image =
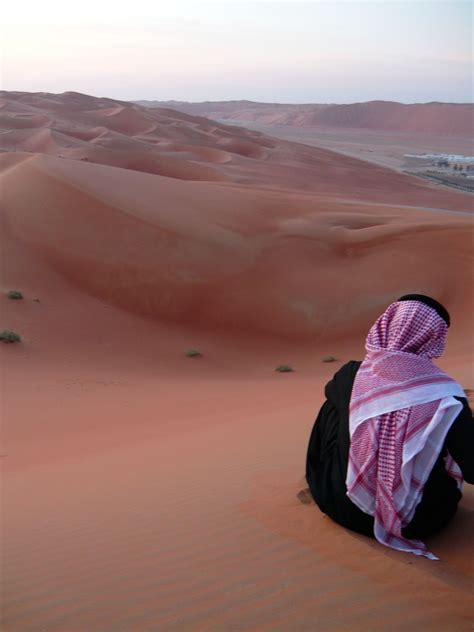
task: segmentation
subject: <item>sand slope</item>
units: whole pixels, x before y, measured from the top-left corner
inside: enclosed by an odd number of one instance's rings
[[[44,629],[53,631],[218,630],[438,630],[471,628],[472,550],[473,494],[468,492],[457,520],[450,530],[430,543],[443,560],[437,564],[391,553],[334,525],[311,506],[302,506],[294,496],[302,485],[302,465],[307,438],[321,398],[321,387],[336,367],[320,363],[321,353],[333,352],[343,361],[361,350],[338,341],[303,349],[276,339],[225,337],[143,320],[72,288],[66,280],[19,243],[6,248],[6,276],[26,293],[22,304],[2,299],[2,314],[25,334],[24,346],[3,348],[2,381],[4,423],[3,494],[4,579],[3,629],[14,632]],[[277,375],[270,370],[279,361],[289,361],[298,371],[289,375]],[[448,367],[459,380],[465,377],[455,369],[463,358],[451,348]],[[197,361],[183,357],[183,349],[197,345],[206,355]]]
[[[438,564],[389,551],[336,527],[313,507],[300,504],[294,495],[301,489],[306,445],[326,380],[347,359],[362,357],[364,332],[387,302],[408,291],[428,292],[446,303],[454,320],[447,353],[440,364],[465,386],[473,388],[471,323],[472,237],[471,198],[354,159],[167,110],[152,112],[138,106],[71,93],[56,95],[4,94],[3,114],[14,121],[0,136],[1,241],[0,327],[20,332],[22,344],[1,346],[3,510],[3,628],[7,632],[102,632],[272,630],[303,632],[331,630],[472,630],[473,493],[468,489],[454,525],[429,543],[442,559]],[[22,290],[25,299],[15,302],[4,295],[8,289]],[[274,373],[281,362],[295,367],[295,373]],[[203,358],[186,358],[186,349],[200,348]],[[327,353],[337,357],[333,364],[320,363]]]
[[[461,241],[470,224],[470,216],[371,204],[353,204],[325,197],[288,194],[177,180],[104,166],[24,154],[24,160],[11,166],[8,159],[2,180],[6,210],[4,217],[6,234],[36,250],[44,259],[86,292],[127,309],[174,322],[271,333],[296,338],[328,336],[327,321],[331,320],[331,337],[343,333],[350,317],[352,333],[390,297],[415,287],[445,299],[460,319],[467,305],[463,290],[469,282],[470,271],[463,264],[464,257],[472,255],[469,241],[461,252],[451,247],[441,261],[434,256],[441,243],[446,245]],[[373,299],[359,299],[365,283],[373,289]]]

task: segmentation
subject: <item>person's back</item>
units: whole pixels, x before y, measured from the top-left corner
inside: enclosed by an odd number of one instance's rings
[[[349,362],[340,369],[325,388],[326,400],[313,427],[307,453],[306,476],[313,498],[323,512],[345,527],[376,538],[385,545],[436,559],[420,541],[442,528],[454,515],[461,496],[461,482],[474,483],[474,424],[468,403],[460,386],[430,361],[443,353],[449,320],[446,310],[434,300],[420,295],[409,295],[390,305],[370,330],[367,340],[367,354],[363,362]]]

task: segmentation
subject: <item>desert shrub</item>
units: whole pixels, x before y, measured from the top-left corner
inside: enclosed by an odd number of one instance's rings
[[[16,300],[23,299],[23,297],[22,293],[16,290],[11,290],[7,292],[7,294],[8,298]]]
[[[202,354],[199,350],[195,349],[190,349],[186,351],[186,356],[189,357],[201,357],[202,355]]]
[[[326,356],[325,356],[320,360],[323,362],[332,362],[336,361],[336,358],[334,356],[328,355]]]
[[[0,332],[0,341],[7,343],[9,343],[20,342],[21,340],[20,336],[16,333],[10,330],[4,330]]]
[[[286,364],[281,364],[283,365],[278,365],[275,369],[275,371],[280,372],[292,372],[293,370],[294,369],[290,366]]]

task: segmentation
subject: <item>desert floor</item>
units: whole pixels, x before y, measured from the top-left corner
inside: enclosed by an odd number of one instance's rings
[[[346,360],[362,358],[365,333],[385,305],[407,291],[424,291],[445,302],[454,319],[447,352],[440,362],[465,388],[472,388],[472,197],[351,158],[174,113],[108,103],[74,94],[12,96],[3,107],[3,149],[0,160],[2,194],[1,327],[21,333],[22,343],[1,346],[3,632],[15,632],[380,631],[472,631],[474,493],[467,489],[454,523],[428,543],[440,562],[403,555],[336,526],[312,505],[302,505],[295,496],[303,488],[306,444],[328,380]],[[275,373],[276,365],[290,363],[294,373]],[[10,300],[5,292],[20,289],[24,300]],[[185,357],[189,348],[199,348],[203,357]],[[338,360],[328,364],[320,360],[329,353]]]
[[[295,127],[284,125],[266,125],[261,123],[251,122],[233,121],[233,123],[282,139],[333,150],[349,156],[399,170],[403,170],[410,166],[410,162],[405,158],[405,154],[414,154],[418,155],[436,153],[457,154],[467,156],[471,156],[474,150],[474,145],[472,139],[468,137],[443,136],[423,133],[395,132],[355,129],[303,127]]]

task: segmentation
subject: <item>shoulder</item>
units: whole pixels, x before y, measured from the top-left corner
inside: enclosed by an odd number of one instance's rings
[[[471,409],[466,398],[460,397],[455,398],[462,403],[463,407],[450,428],[446,438],[446,446],[451,456],[461,469],[463,477],[467,483],[474,484],[474,461],[472,456],[474,445],[474,422]]]
[[[348,393],[350,394],[355,377],[356,374],[362,362],[360,361],[351,360],[340,367],[326,386],[325,390],[326,398],[334,400],[343,397]]]
[[[351,360],[345,364],[335,373],[334,378],[338,377],[341,378],[351,377],[354,378],[362,362],[363,361],[359,361]]]
[[[461,420],[472,421],[473,417],[473,413],[469,404],[469,399],[466,397],[455,396],[453,397],[461,403],[463,407],[458,416],[456,420]]]

